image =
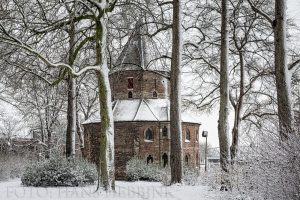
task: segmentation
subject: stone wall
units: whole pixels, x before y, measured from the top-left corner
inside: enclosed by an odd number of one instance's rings
[[[150,154],[153,158],[153,162],[163,164],[162,156],[165,152],[168,156],[168,163],[169,165],[170,153],[170,134],[168,130],[168,137],[163,137],[162,133],[162,129],[165,125],[169,129],[169,122],[115,122],[115,161],[116,179],[123,179],[125,176],[126,162],[135,156],[145,160],[147,163],[147,158]],[[187,123],[183,123],[183,159],[185,162],[185,156],[188,156],[188,164],[194,167],[199,166],[199,144],[196,139],[197,131],[199,131],[199,124]],[[94,163],[98,163],[99,147],[99,139],[100,123],[96,123],[92,124],[88,124],[84,125],[85,139],[85,144],[84,153],[86,158]],[[149,140],[145,140],[145,131],[149,128],[154,132],[154,137],[153,141]],[[189,141],[185,141],[186,136],[185,136],[187,128],[189,129],[191,137]]]
[[[149,71],[138,70],[134,71],[119,71],[114,73],[110,75],[110,83],[112,90],[112,100],[121,99],[128,99],[128,92],[131,91],[134,99],[147,98],[169,98],[169,80],[165,76],[169,75],[165,72],[155,72]],[[133,89],[128,89],[128,78],[133,78]],[[157,94],[157,97],[153,97],[153,93],[155,90]]]

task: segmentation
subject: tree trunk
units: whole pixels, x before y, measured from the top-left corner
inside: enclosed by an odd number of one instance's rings
[[[287,63],[286,40],[286,0],[275,0],[275,19],[273,23],[274,32],[275,54],[275,66],[276,86],[277,90],[278,112],[280,132],[280,137],[282,141],[287,140],[290,134],[293,133],[293,123],[294,119],[292,111],[291,100],[292,97],[290,88],[291,86],[288,68]]]
[[[102,66],[100,70],[96,72],[98,83],[99,93],[100,113],[101,121],[100,140],[99,165],[98,169],[99,174],[98,189],[100,186],[107,190],[110,188],[113,190],[115,189],[114,170],[114,126],[112,110],[111,99],[111,92],[109,80],[109,72],[107,64],[107,59],[105,55],[106,49],[106,25],[103,18],[96,21],[96,32],[95,36],[96,44],[96,65]]]
[[[170,83],[171,87],[170,96],[170,113],[171,147],[170,157],[171,175],[171,183],[182,183],[182,137],[181,114],[181,52],[182,48],[181,27],[181,6],[179,0],[173,0],[173,14],[172,45],[172,49],[171,72]]]
[[[222,14],[221,37],[221,50],[220,73],[220,105],[219,116],[218,133],[219,137],[220,155],[220,163],[222,172],[221,183],[221,190],[227,190],[230,186],[228,166],[229,153],[228,118],[229,94],[228,71],[228,27],[227,23],[228,13],[227,15],[228,0],[222,0]]]
[[[51,157],[52,141],[52,131],[49,124],[49,109],[47,106],[45,109],[45,116],[46,124],[47,136],[47,140],[46,145],[47,143],[47,149],[45,154],[45,158],[49,159]],[[46,105],[49,105],[49,97],[47,94],[46,99]]]
[[[239,141],[240,129],[241,117],[241,113],[244,101],[244,87],[245,89],[244,82],[245,77],[244,72],[244,60],[242,51],[239,49],[240,70],[240,89],[239,98],[236,105],[235,104],[234,115],[235,113],[234,120],[234,125],[232,131],[232,143],[230,149],[231,160],[231,164],[234,164],[236,160],[237,152],[238,154]]]
[[[66,147],[66,157],[69,158],[75,158],[75,145],[76,125],[76,119],[75,96],[75,81],[71,74],[70,76],[69,74],[68,81],[68,99],[67,118],[67,128]]]
[[[39,100],[37,95],[37,91],[35,79],[33,79],[33,84],[34,96],[36,103],[36,108],[38,112],[38,116],[40,125],[41,136],[41,140],[44,144],[45,142],[45,133],[44,129],[45,131],[44,120],[42,114],[40,105],[39,104]]]
[[[68,97],[67,118],[67,122],[66,145],[66,157],[69,158],[75,158],[75,145],[76,125],[76,83],[74,78],[72,74],[68,72]],[[75,59],[74,54],[75,34],[75,26],[73,22],[70,24],[69,37],[69,55],[68,62],[70,66],[73,66]]]
[[[79,118],[78,106],[77,97],[76,98],[76,129],[79,140],[80,148],[82,155],[82,157],[85,157],[84,152],[84,137],[81,126]]]
[[[49,159],[51,156],[52,141],[52,132],[51,130],[47,130],[47,141],[46,145],[47,143],[47,148],[45,156],[45,158]]]

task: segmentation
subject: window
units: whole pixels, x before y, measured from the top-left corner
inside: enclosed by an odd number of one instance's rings
[[[145,139],[148,140],[154,140],[153,131],[149,128],[148,128],[145,133]]]
[[[157,92],[155,91],[153,91],[153,97],[156,98],[157,98]]]
[[[196,142],[199,142],[199,132],[197,128],[196,130],[196,135],[195,133],[196,137]]]
[[[153,163],[153,159],[152,155],[149,155],[147,158],[147,164],[152,163]]]
[[[164,137],[168,137],[168,129],[165,125],[162,130],[162,136]]]
[[[154,79],[154,88],[156,91],[157,85],[157,79]]]
[[[185,158],[185,164],[188,165],[189,165],[189,155],[186,155]]]
[[[133,88],[133,78],[131,77],[126,79],[128,80],[128,90],[132,90]]]
[[[128,94],[128,98],[133,98],[133,94],[132,91],[129,91]]]
[[[197,152],[196,157],[196,164],[199,168],[200,163],[199,162],[199,154]]]
[[[168,156],[165,152],[162,156],[163,165],[164,169],[168,164]]]
[[[191,138],[189,129],[186,129],[186,141],[188,141],[189,142]]]

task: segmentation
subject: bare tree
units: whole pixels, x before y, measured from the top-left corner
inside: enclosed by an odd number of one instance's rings
[[[170,157],[171,175],[171,183],[181,183],[182,181],[182,137],[181,114],[181,59],[182,49],[181,26],[181,4],[179,0],[173,0],[173,25],[172,33],[173,38],[172,47],[171,77],[170,86],[171,84],[170,103],[170,115],[171,139],[171,153]]]
[[[228,41],[228,0],[222,0],[222,14],[221,37],[221,49],[220,72],[220,106],[219,117],[218,132],[219,136],[220,156],[220,162],[222,171],[221,190],[227,190],[230,186],[229,175],[229,132],[228,134],[229,128],[228,120],[229,110],[229,92],[228,69],[228,52],[229,48]]]
[[[112,11],[115,5],[116,1],[78,1],[73,2],[67,2],[68,5],[78,4],[80,11],[74,13],[77,15],[73,18],[73,22],[81,23],[79,28],[86,30],[85,34],[77,40],[74,59],[77,59],[73,66],[70,63],[64,62],[56,58],[52,51],[39,51],[40,45],[45,43],[49,37],[44,37],[41,41],[39,36],[23,41],[23,39],[27,39],[21,31],[15,31],[16,26],[9,26],[5,23],[0,22],[0,32],[1,42],[9,46],[13,46],[26,52],[45,65],[49,69],[53,68],[61,71],[58,82],[63,79],[66,72],[75,77],[82,75],[88,71],[95,71],[98,80],[101,124],[100,142],[99,175],[99,187],[101,186],[106,190],[110,188],[114,188],[114,150],[113,139],[114,137],[113,124],[110,88],[108,77],[108,70],[106,52],[106,20],[108,13]],[[63,12],[60,20],[49,27],[48,24],[40,23],[44,26],[38,28],[38,32],[46,34],[65,26],[72,24],[72,19],[70,20],[69,15],[64,16],[67,12]],[[93,53],[89,62],[81,62],[81,58],[87,53],[81,49],[89,44]],[[22,18],[20,22],[26,25],[29,23],[27,17],[28,13],[22,12],[18,14]],[[57,43],[63,48],[66,44],[65,39]],[[42,11],[39,13],[43,19],[45,16]],[[39,3],[33,5],[41,9]],[[28,28],[24,30],[32,31]],[[53,35],[57,35],[56,30]],[[53,2],[55,6],[57,2]],[[75,128],[75,124],[71,126]],[[30,3],[28,6],[32,6]]]
[[[274,43],[275,49],[274,56],[275,60],[274,61],[276,82],[277,98],[279,125],[280,128],[279,133],[282,141],[288,140],[290,134],[294,134],[294,118],[292,108],[291,81],[290,77],[293,70],[299,66],[299,60],[297,60],[288,66],[287,59],[287,52],[286,43],[287,37],[286,30],[287,26],[286,7],[286,0],[275,0],[275,18],[274,20],[267,14],[261,10],[250,0],[248,1],[253,10],[258,13],[266,19],[271,25],[273,29],[274,33]]]

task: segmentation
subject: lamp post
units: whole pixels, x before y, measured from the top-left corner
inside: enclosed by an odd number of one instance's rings
[[[205,145],[205,172],[207,172],[207,143],[208,131],[203,131],[202,133],[202,137],[205,137],[206,140]]]

